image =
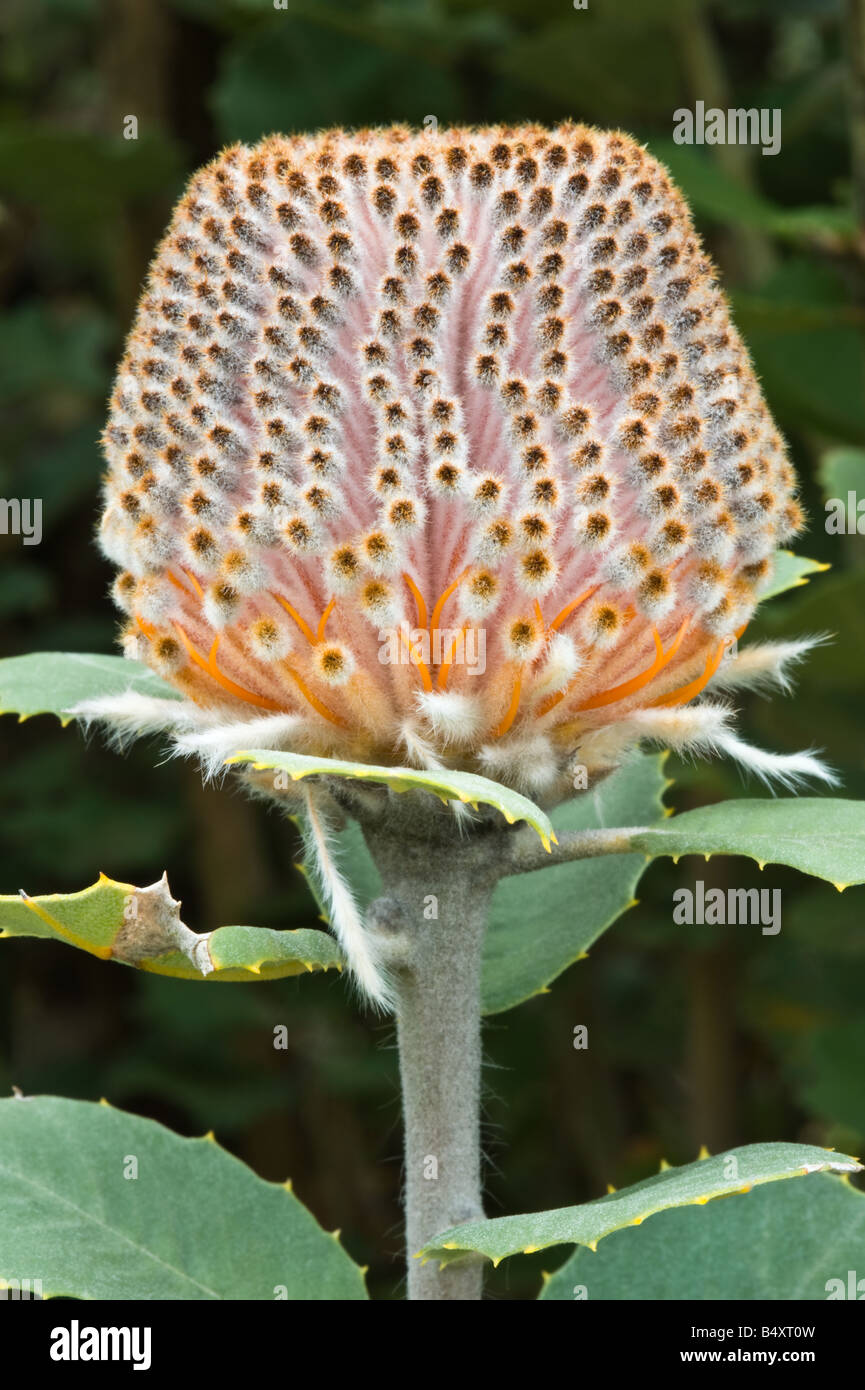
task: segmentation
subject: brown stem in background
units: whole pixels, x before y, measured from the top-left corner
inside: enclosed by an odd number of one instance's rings
[[[727,947],[707,948],[686,951],[687,995],[687,1069],[691,1108],[691,1129],[696,1146],[705,1145],[711,1153],[721,1152],[736,1142],[735,1034],[733,1000],[733,961]]]
[[[160,0],[106,0],[102,8],[100,68],[104,89],[103,133],[122,141],[124,118],[130,115],[137,117],[139,139],[165,133],[168,121],[172,19]],[[152,251],[164,228],[166,208],[153,199],[147,206],[125,206],[121,213],[115,249],[115,284],[119,320],[124,323],[131,318]]]
[[[679,40],[681,56],[692,100],[703,100],[707,108],[714,107],[726,110],[738,104],[732,97],[720,50],[707,17],[704,5],[697,0],[677,0],[672,21]],[[718,239],[722,252],[720,259],[733,278],[743,285],[756,285],[766,278],[775,263],[771,241],[758,228],[738,226],[733,234],[725,231]],[[725,173],[744,188],[754,190],[757,186],[752,172],[750,148],[732,144],[713,146],[713,158]]]
[[[568,1186],[573,1187],[575,1158],[580,1172],[588,1179],[589,1196],[594,1196],[616,1180],[617,1169],[621,1164],[627,1138],[622,1115],[622,1077],[619,1069],[610,1065],[596,1039],[604,1037],[607,1029],[613,1026],[611,1018],[600,1013],[596,986],[587,973],[577,970],[569,992],[570,1016],[564,1029],[562,1011],[547,1010],[543,1017],[549,1088],[565,1101],[555,1107],[566,1148],[558,1163]],[[584,1049],[574,1049],[572,1026],[584,1023],[588,1033],[588,1046]]]
[[[268,895],[274,888],[273,877],[263,852],[254,805],[239,796],[227,794],[226,789],[203,786],[198,771],[193,768],[188,775],[188,802],[194,828],[196,883],[200,898],[201,919],[209,930],[224,925],[249,923],[251,905]]]
[[[856,212],[859,230],[858,243],[860,254],[865,255],[865,0],[847,0],[847,25],[849,56],[849,94],[851,141],[851,158],[854,206]]]

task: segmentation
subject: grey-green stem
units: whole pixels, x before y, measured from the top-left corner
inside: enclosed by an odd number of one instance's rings
[[[405,1138],[404,1193],[409,1300],[478,1300],[482,1293],[483,1262],[477,1256],[441,1270],[435,1262],[423,1263],[415,1257],[424,1244],[450,1227],[482,1216],[480,1128],[481,1076],[481,959],[489,904],[500,870],[503,846],[499,833],[462,841],[453,822],[435,817],[423,828],[407,818],[400,823],[388,819],[364,826],[367,843],[381,875],[385,896],[371,905],[367,922],[381,941],[383,957],[391,961],[397,994],[397,1024]]]
[[[631,827],[591,829],[564,834],[547,850],[540,841],[534,831],[522,827],[510,837],[500,871],[503,876],[530,872],[552,865],[580,859],[612,854],[627,854],[637,849],[636,838],[646,833],[649,827]]]

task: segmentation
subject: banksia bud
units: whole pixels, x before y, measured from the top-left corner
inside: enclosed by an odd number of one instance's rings
[[[793,472],[686,206],[662,167],[628,137],[571,125],[414,133],[401,129],[269,139],[253,149],[233,146],[193,178],[154,260],[110,403],[102,548],[123,570],[113,592],[127,619],[125,646],[220,721],[276,715],[295,748],[374,762],[425,762],[482,771],[552,799],[569,788],[573,761],[606,770],[640,737],[693,743],[702,725],[687,706],[708,686],[752,616],[775,549],[801,527]]]

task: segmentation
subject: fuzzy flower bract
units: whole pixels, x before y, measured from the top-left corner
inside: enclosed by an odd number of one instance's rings
[[[157,252],[117,376],[104,441],[108,467],[100,544],[119,569],[113,594],[125,617],[124,646],[188,697],[170,713],[181,748],[215,761],[232,746],[276,747],[368,762],[468,769],[552,802],[573,792],[575,766],[591,776],[610,770],[640,741],[730,754],[769,776],[822,771],[807,753],[783,757],[748,748],[730,729],[730,706],[703,692],[778,679],[807,644],[739,648],[779,548],[802,527],[794,473],[687,207],[664,169],[628,136],[571,125],[413,132],[402,128],[269,139],[254,148],[232,146],[194,177]],[[115,718],[143,728],[166,717],[132,700]]]

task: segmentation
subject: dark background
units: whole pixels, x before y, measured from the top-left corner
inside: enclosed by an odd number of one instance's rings
[[[149,256],[188,174],[228,141],[331,124],[466,122],[578,119],[628,129],[670,164],[720,265],[771,405],[791,445],[812,525],[797,550],[832,564],[832,571],[772,603],[751,629],[758,636],[832,631],[835,644],[812,655],[794,698],[742,699],[745,734],[777,750],[820,747],[843,775],[846,796],[865,797],[865,729],[861,709],[865,660],[865,540],[825,534],[823,500],[865,477],[865,274],[855,211],[865,209],[865,103],[856,126],[852,50],[839,0],[592,0],[584,12],[564,0],[424,0],[371,4],[253,0],[6,0],[0,25],[0,497],[42,497],[45,535],[39,548],[0,535],[0,655],[43,649],[110,651],[115,636],[107,567],[93,546],[104,404]],[[865,1146],[865,947],[861,889],[844,894],[781,869],[721,858],[652,866],[640,886],[640,904],[545,996],[491,1021],[486,1033],[489,1214],[571,1204],[695,1156],[697,1151],[768,1138],[810,1140],[860,1154]],[[42,941],[0,945],[0,1088],[107,1099],[193,1135],[214,1128],[220,1141],[268,1178],[285,1180],[364,1265],[376,1297],[400,1294],[400,1125],[392,1028],[360,1017],[337,977],[215,988],[148,977]],[[0,892],[77,891],[103,871],[120,880],[151,883],[164,868],[194,930],[235,922],[291,927],[316,923],[289,827],[230,792],[202,788],[192,768],[161,762],[158,742],[120,758],[43,716],[22,725],[0,721]],[[775,938],[748,927],[673,927],[671,892],[696,877],[708,884],[783,888],[783,931]],[[684,148],[672,145],[673,111],[701,99],[708,105],[781,108],[784,143],[775,158],[744,147]],[[761,791],[723,765],[669,766],[675,808]],[[559,1252],[503,1265],[491,1285],[500,1297],[530,1297]],[[573,1051],[573,1027],[589,1024],[590,1050]],[[288,1025],[289,1051],[273,1051],[272,1028]],[[138,117],[139,139],[121,138],[125,115]]]

